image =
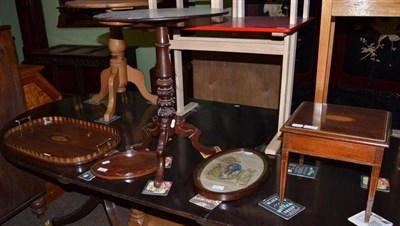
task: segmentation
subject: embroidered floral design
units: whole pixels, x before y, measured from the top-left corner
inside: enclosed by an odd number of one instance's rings
[[[378,56],[377,51],[380,49],[384,49],[385,45],[382,43],[386,38],[390,40],[391,44],[390,51],[395,51],[397,50],[394,44],[394,42],[400,41],[399,30],[400,18],[388,18],[390,19],[375,18],[373,23],[370,23],[369,26],[376,31],[380,33],[380,35],[376,44],[372,42],[373,43],[368,43],[367,39],[363,37],[359,38],[362,45],[360,53],[364,55],[360,58],[360,62],[361,61],[368,58],[374,62],[381,62]]]

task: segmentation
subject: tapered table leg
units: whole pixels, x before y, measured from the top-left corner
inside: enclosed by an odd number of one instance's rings
[[[284,146],[282,148],[281,160],[280,178],[279,199],[281,203],[284,201],[286,185],[286,181],[288,164],[288,160],[289,152],[287,148],[285,147],[285,143]]]

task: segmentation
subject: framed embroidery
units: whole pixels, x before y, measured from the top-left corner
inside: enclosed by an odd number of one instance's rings
[[[265,182],[270,171],[270,162],[268,157],[264,154],[252,149],[239,148],[220,152],[209,157],[197,166],[193,177],[195,186],[197,192],[207,198],[215,200],[228,201],[238,199],[248,195],[254,192]]]

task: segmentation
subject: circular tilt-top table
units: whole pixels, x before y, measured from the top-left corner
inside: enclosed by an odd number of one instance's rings
[[[108,94],[108,103],[107,110],[104,115],[103,118],[105,122],[109,122],[114,115],[116,102],[116,97],[117,93],[122,93],[126,91],[126,87],[128,82],[135,84],[142,96],[155,105],[158,97],[148,92],[146,88],[145,79],[143,72],[137,68],[133,68],[127,64],[125,54],[126,44],[122,33],[122,29],[125,24],[118,24],[114,23],[110,28],[110,34],[108,42],[108,47],[111,54],[110,67],[103,70],[100,76],[101,85],[99,93],[95,94],[91,99],[92,102],[97,104],[103,100]],[[77,0],[75,1],[68,1],[64,4],[68,7],[80,9],[104,9],[108,11],[115,11],[130,10],[136,7],[149,5],[147,0]]]
[[[145,150],[150,145],[152,138],[158,136],[157,151],[156,149],[158,167],[154,182],[154,186],[158,189],[161,185],[163,180],[165,161],[165,151],[170,140],[175,134],[182,137],[188,137],[195,149],[207,155],[215,153],[220,150],[219,147],[208,147],[201,144],[199,140],[202,132],[194,126],[185,122],[183,117],[176,115],[174,81],[172,77],[172,72],[171,63],[169,55],[169,27],[185,20],[206,17],[218,16],[229,13],[224,9],[184,8],[166,8],[161,9],[132,10],[112,12],[97,15],[93,18],[101,23],[109,25],[127,24],[133,25],[142,24],[154,26],[156,33],[156,41],[155,45],[156,51],[156,71],[157,79],[156,83],[158,98],[157,102],[158,106],[157,116],[147,125],[143,129],[143,141],[141,144],[133,145],[133,149],[138,151]]]

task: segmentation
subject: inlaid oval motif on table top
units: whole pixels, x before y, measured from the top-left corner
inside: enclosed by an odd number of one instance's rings
[[[87,121],[77,119],[58,116],[52,116],[35,119],[16,126],[6,132],[4,138],[4,143],[10,150],[23,153],[44,161],[56,164],[67,165],[77,165],[86,163],[92,161],[114,149],[118,146],[120,139],[119,131],[108,126]]]
[[[338,115],[329,115],[329,114],[325,116],[327,118],[325,119],[336,121],[345,122],[349,122],[354,121],[354,119],[350,117],[346,116]]]

